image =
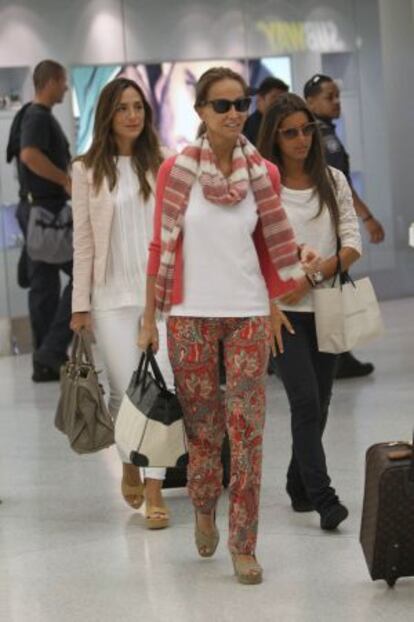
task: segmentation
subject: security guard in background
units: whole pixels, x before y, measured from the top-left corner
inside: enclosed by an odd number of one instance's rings
[[[254,145],[256,145],[263,115],[269,106],[270,106],[283,94],[289,91],[289,86],[280,79],[272,76],[269,76],[263,79],[258,88],[250,88],[250,95],[256,95],[256,109],[247,119],[243,129],[243,133],[250,142]]]

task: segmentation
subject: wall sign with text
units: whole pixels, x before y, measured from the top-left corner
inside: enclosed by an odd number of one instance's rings
[[[317,52],[321,53],[338,52],[343,52],[352,49],[353,45],[343,36],[335,22],[331,20],[311,21],[291,21],[269,20],[260,20],[255,23],[255,42],[260,37],[261,43],[273,53]]]

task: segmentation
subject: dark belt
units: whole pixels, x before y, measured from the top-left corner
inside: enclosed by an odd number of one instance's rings
[[[53,199],[49,197],[34,197],[30,194],[28,194],[27,197],[28,202],[33,206],[43,207],[44,208],[53,211],[58,211],[66,205],[67,201],[64,199]]]

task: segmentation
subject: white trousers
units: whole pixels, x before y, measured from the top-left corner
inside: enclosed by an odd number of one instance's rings
[[[138,328],[138,321],[143,312],[143,308],[135,306],[106,310],[92,310],[92,316],[93,328],[101,358],[107,375],[109,386],[109,411],[115,420],[124,394],[129,384],[133,372],[137,366],[142,352],[137,346]],[[159,334],[159,350],[156,357],[161,371],[169,388],[174,388],[174,379],[168,356],[166,336],[166,327],[164,322],[159,322],[158,326]],[[144,478],[164,480],[165,476],[165,468],[142,468]]]

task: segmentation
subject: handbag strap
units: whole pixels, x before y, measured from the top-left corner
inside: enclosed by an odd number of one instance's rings
[[[411,449],[411,466],[409,476],[410,481],[414,482],[414,429],[413,431],[413,437]]]
[[[141,355],[138,366],[137,370],[136,379],[137,385],[141,379],[143,371],[144,365],[146,358],[145,352],[144,351]]]
[[[335,272],[333,276],[333,279],[331,287],[335,287],[337,279],[339,279],[339,283],[341,290],[343,285],[347,283],[351,283],[355,289],[356,286],[354,282],[348,271],[342,269],[341,257],[340,256],[341,244],[341,240],[338,234],[336,236],[336,253],[337,263]]]
[[[94,367],[95,366],[93,354],[91,345],[91,341],[90,336],[87,330],[81,328],[80,335],[80,340],[83,348],[83,352],[85,356],[85,360]]]
[[[150,365],[155,379],[161,388],[167,391],[167,386],[165,380],[159,367],[154,354],[151,346],[149,346],[147,356],[149,359]]]
[[[81,329],[80,333],[75,333],[70,357],[71,363],[80,365],[84,359],[89,364],[94,367],[94,359],[91,346],[90,339],[88,333],[85,329]]]
[[[70,361],[73,365],[75,362],[76,364],[79,347],[80,342],[78,333],[74,333],[73,341],[71,350]]]
[[[148,372],[150,366],[154,378],[159,387],[164,390],[167,390],[167,385],[159,367],[154,354],[151,345],[147,349],[145,353],[142,353],[139,363],[137,372],[136,381],[137,384],[141,383],[141,395],[145,392]]]

